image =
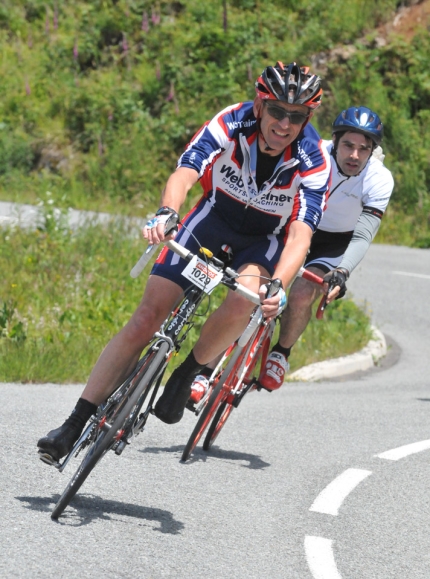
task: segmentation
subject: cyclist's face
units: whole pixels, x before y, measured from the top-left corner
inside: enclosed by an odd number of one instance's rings
[[[372,152],[372,143],[371,139],[359,133],[351,132],[346,132],[340,139],[338,143],[336,158],[338,165],[344,174],[350,176],[356,176],[363,170]]]
[[[257,99],[256,106],[260,113],[260,129],[259,142],[260,150],[272,156],[278,155],[296,139],[300,132],[310,112],[307,106],[299,105],[292,105],[279,101]],[[267,144],[272,150],[265,150]],[[288,116],[284,116],[286,112],[291,114]]]

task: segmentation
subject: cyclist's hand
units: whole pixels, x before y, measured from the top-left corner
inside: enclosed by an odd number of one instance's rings
[[[164,206],[157,211],[154,217],[147,222],[143,229],[143,237],[148,240],[149,244],[158,244],[166,238],[165,230],[167,222],[174,216],[177,215],[174,210],[166,206]],[[166,237],[174,238],[176,234],[176,230]]]
[[[327,293],[327,298],[326,302],[329,303],[334,300],[342,298],[345,294],[347,289],[346,284],[348,277],[348,272],[343,269],[335,269],[325,275],[323,279],[325,283],[324,288]]]
[[[285,307],[287,302],[287,298],[285,292],[281,286],[278,290],[276,294],[268,298],[266,297],[268,288],[267,285],[262,285],[259,291],[262,309],[264,316],[268,321],[276,317],[282,312]]]

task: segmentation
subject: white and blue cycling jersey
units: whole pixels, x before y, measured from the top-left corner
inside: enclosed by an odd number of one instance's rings
[[[189,250],[195,253],[200,245],[209,249],[216,255],[222,245],[227,244],[232,248],[234,257],[232,266],[236,269],[247,263],[256,263],[264,267],[272,276],[286,242],[289,226],[295,220],[304,221],[315,232],[325,208],[331,178],[330,157],[315,129],[308,123],[297,138],[282,154],[271,177],[258,188],[256,180],[258,123],[253,111],[253,102],[247,102],[231,106],[223,110],[197,132],[178,161],[178,166],[196,169],[204,194],[183,221],[183,225],[176,239]],[[165,248],[161,252],[151,273],[170,279],[185,289],[187,282],[181,275],[183,264],[178,256]]]
[[[193,138],[178,162],[178,167],[194,168],[198,173],[203,190],[203,200],[235,231],[253,235],[284,233],[289,223],[296,219],[307,223],[313,231],[317,228],[324,209],[330,180],[330,158],[317,131],[309,123],[293,143],[287,148],[279,161],[271,178],[257,190],[256,178],[258,124],[254,114],[252,101],[229,106],[203,126]]]

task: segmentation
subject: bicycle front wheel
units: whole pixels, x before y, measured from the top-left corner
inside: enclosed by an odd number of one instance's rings
[[[205,407],[201,413],[194,429],[184,449],[181,460],[185,462],[193,451],[217,410],[221,403],[223,403],[228,395],[228,391],[224,385],[224,381],[220,380],[214,389]]]
[[[266,361],[274,328],[274,324],[270,324],[265,326],[260,326],[255,332],[241,356],[238,360],[231,374],[228,378],[230,385],[235,385],[237,394],[241,400],[252,388],[256,380],[252,376],[260,359],[264,367]],[[227,398],[219,407],[210,425],[203,443],[203,449],[206,451],[210,449],[217,437],[221,431],[234,408],[233,401]]]
[[[83,444],[87,443],[89,447],[81,463],[52,511],[51,518],[55,520],[62,514],[98,462],[106,453],[124,434],[123,427],[138,401],[142,405],[153,384],[160,374],[160,370],[166,359],[166,353],[169,347],[167,343],[163,342],[158,350],[151,351],[137,373],[133,373],[122,386],[126,386],[128,381],[133,381],[133,385],[129,389],[125,388],[122,396],[117,400],[113,406],[107,406],[107,413],[101,416],[97,424],[94,424],[93,429],[89,429],[88,438]]]
[[[233,409],[233,405],[228,403],[226,399],[219,407],[209,428],[203,443],[203,450],[207,451],[210,449],[224,425],[231,413]]]

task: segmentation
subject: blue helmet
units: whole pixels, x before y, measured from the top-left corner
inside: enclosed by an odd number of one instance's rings
[[[370,109],[363,106],[351,107],[341,112],[335,120],[332,127],[332,133],[335,133],[351,131],[360,133],[372,139],[376,146],[380,145],[383,137],[383,125],[378,115]]]

